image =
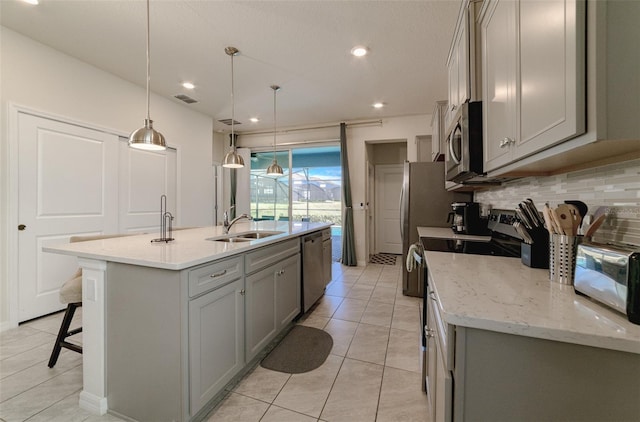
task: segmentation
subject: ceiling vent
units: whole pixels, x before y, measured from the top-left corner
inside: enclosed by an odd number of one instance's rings
[[[231,126],[232,122],[232,119],[222,119],[218,121],[229,126]],[[234,122],[233,120],[234,125],[238,125],[242,123],[234,119]]]
[[[177,94],[179,95],[175,95],[174,97],[188,104],[190,104],[197,103],[198,101],[186,95],[182,94]]]

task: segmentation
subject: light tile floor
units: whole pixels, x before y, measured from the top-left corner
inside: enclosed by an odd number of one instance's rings
[[[419,299],[403,296],[401,290],[401,266],[369,264],[365,267],[344,267],[334,262],[333,279],[320,302],[300,324],[323,329],[332,335],[334,343],[331,353],[322,366],[308,373],[291,375],[265,369],[258,366],[241,381],[209,416],[208,421],[276,422],[337,421],[361,422],[374,421],[429,421],[427,399],[420,387],[420,355]],[[5,422],[22,421],[121,421],[112,415],[94,416],[77,407],[82,385],[82,360],[80,354],[63,349],[57,364],[52,370],[47,364],[62,317],[62,312],[23,324],[17,328],[0,333],[0,420]],[[71,327],[81,325],[81,307]],[[81,342],[81,334],[71,338]]]
[[[255,421],[329,421],[365,422],[370,421],[429,421],[427,398],[421,390],[420,299],[402,296],[400,262],[397,266],[370,264],[365,267],[346,267],[333,263],[333,280],[320,302],[300,324],[323,329],[332,335],[334,344],[330,355],[321,367],[308,373],[290,375],[268,370],[258,366],[241,381],[209,416],[209,422],[238,421],[248,422]]]

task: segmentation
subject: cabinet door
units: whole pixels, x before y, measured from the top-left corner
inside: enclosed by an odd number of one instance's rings
[[[331,238],[327,240],[323,240],[323,270],[324,282],[327,286],[332,280],[332,243]]]
[[[435,416],[433,420],[438,422],[443,421],[447,422],[452,421],[453,405],[452,398],[453,386],[451,372],[446,368],[442,351],[438,349],[436,355],[436,371]]]
[[[448,107],[445,120],[445,127],[448,127],[456,113],[459,104],[458,103],[458,55],[456,49],[456,44],[454,44],[454,49],[451,53],[449,62],[448,63]]]
[[[244,367],[244,311],[243,280],[239,279],[189,302],[189,351],[190,395],[190,414],[194,415],[212,398],[223,388],[226,383]]]
[[[584,3],[573,0],[549,0],[542,2],[535,0],[520,0],[519,42],[520,132],[514,159],[528,155],[585,132],[585,107],[584,32],[585,18]]]
[[[433,307],[437,305],[432,301],[428,299],[427,308],[427,346],[427,393],[430,406],[430,421],[436,421],[436,409],[437,389],[436,385],[437,381],[437,357],[438,353],[437,346],[437,342],[434,335],[435,320],[433,314]]]
[[[278,331],[286,326],[300,313],[301,307],[301,281],[300,274],[301,270],[300,261],[300,255],[297,254],[276,265],[274,269],[274,273],[276,286],[276,315],[278,326]]]
[[[469,86],[469,58],[468,17],[468,13],[465,13],[456,44],[457,56],[458,77],[457,90],[457,106],[459,106],[470,99]]]
[[[516,3],[512,1],[494,1],[488,6],[481,23],[483,98],[483,138],[485,171],[491,170],[507,163],[511,160],[510,145],[515,142],[517,109],[516,94]]]
[[[260,352],[264,346],[275,337],[278,325],[276,321],[276,278],[274,274],[274,264],[246,278],[246,361],[248,362]]]

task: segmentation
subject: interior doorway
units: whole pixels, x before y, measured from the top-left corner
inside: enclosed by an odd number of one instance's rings
[[[379,253],[386,253],[401,254],[401,245],[398,239],[399,248],[393,246],[394,242],[393,238],[394,234],[400,239],[399,214],[399,194],[402,183],[402,164],[407,160],[407,141],[399,139],[394,140],[366,141],[367,176],[366,197],[366,216],[367,250],[370,256]],[[395,174],[394,166],[399,170],[399,176]],[[394,206],[398,211],[393,211]]]
[[[375,247],[377,253],[402,254],[402,241],[400,233],[400,192],[402,188],[403,174],[403,164],[381,164],[375,166],[375,189],[377,201],[374,220],[376,236]]]

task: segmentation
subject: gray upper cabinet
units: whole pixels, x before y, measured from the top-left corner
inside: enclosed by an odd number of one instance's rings
[[[445,118],[448,102],[446,101],[437,101],[434,108],[431,124],[432,130],[431,147],[432,145],[431,161],[442,161],[446,146],[445,125]]]
[[[483,6],[480,16],[482,59],[482,85],[484,109],[484,143],[485,171],[491,171],[584,133],[585,123],[585,3],[573,0],[553,0],[541,2],[530,0],[511,1],[489,0]]]
[[[474,78],[475,68],[472,64],[475,56],[472,48],[475,30],[475,21],[473,18],[475,7],[475,2],[464,1],[461,7],[452,42],[447,60],[448,80],[448,103],[445,118],[445,138],[448,134],[448,129],[460,109],[461,104],[468,100],[474,98],[474,94],[472,84]]]

